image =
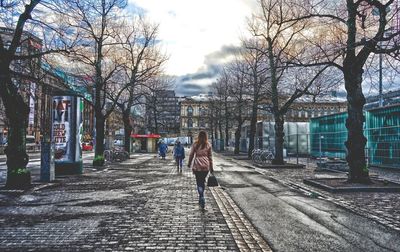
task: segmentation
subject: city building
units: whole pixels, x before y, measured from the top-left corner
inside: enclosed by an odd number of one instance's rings
[[[15,74],[12,80],[19,88],[26,103],[29,104],[30,111],[28,120],[27,135],[34,135],[38,130],[39,120],[35,119],[35,115],[39,112],[36,110],[38,101],[37,97],[37,89],[40,76],[40,58],[31,58],[33,59],[21,60],[14,60],[11,64],[11,69]],[[27,56],[40,52],[42,47],[42,41],[32,34],[28,32],[24,32],[21,39],[21,43],[16,50],[16,55]],[[15,30],[3,27],[0,27],[0,35],[3,43],[6,48],[10,46]],[[0,105],[0,109],[4,110],[0,114],[0,126],[1,138],[5,141],[8,132],[5,117],[4,106]],[[35,136],[37,139],[39,136]]]
[[[300,98],[293,103],[289,109],[285,116],[285,121],[292,122],[308,122],[311,118],[320,116],[333,114],[342,112],[346,111],[347,107],[347,102],[334,99],[317,99],[316,101],[306,98]],[[260,109],[259,112],[258,120],[267,121],[274,121],[274,117],[268,108],[271,104],[269,102],[265,102],[261,107],[265,107],[267,109]]]
[[[175,96],[175,91],[171,90],[160,90],[155,92],[153,96],[149,97],[146,104],[146,110],[148,130],[153,133],[157,133],[163,136],[178,136],[179,132],[180,126],[179,118],[180,114],[179,97]]]
[[[205,130],[210,132],[209,110],[210,102],[210,96],[208,95],[200,94],[199,96],[187,97],[183,98],[180,102],[180,135],[182,136],[195,137],[200,130]]]
[[[364,105],[364,109],[367,110],[377,108],[379,107],[380,98],[382,98],[382,106],[387,106],[396,104],[400,104],[400,90],[393,90],[395,91],[390,91],[386,93],[382,94],[382,96],[377,95],[366,97],[366,104]]]
[[[26,102],[29,106],[30,111],[27,120],[27,136],[35,142],[38,143],[42,140],[44,136],[50,136],[51,128],[51,123],[52,98],[54,94],[71,93],[75,93],[85,98],[84,103],[83,124],[84,132],[93,132],[93,109],[90,105],[91,97],[87,87],[83,82],[84,78],[64,72],[45,63],[39,58],[24,60],[15,60],[11,66],[13,71],[17,73],[13,78],[13,82],[17,83]],[[42,47],[42,42],[40,39],[28,32],[24,32],[21,39],[22,43],[17,49],[17,54],[26,56],[40,52]],[[8,130],[4,107],[0,98],[0,146],[6,142]],[[7,28],[0,28],[0,35],[3,41],[6,46],[10,44],[14,31]],[[5,148],[0,147],[0,154]]]

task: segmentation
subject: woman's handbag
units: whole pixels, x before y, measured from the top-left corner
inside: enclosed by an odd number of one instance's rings
[[[207,182],[207,186],[209,187],[215,187],[219,185],[217,180],[213,173],[212,172],[208,178]]]

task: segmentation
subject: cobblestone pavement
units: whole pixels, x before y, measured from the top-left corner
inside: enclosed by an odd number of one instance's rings
[[[40,179],[40,154],[41,153],[38,152],[34,153],[28,153],[29,157],[29,162],[27,166],[31,173],[31,179],[33,183],[37,183]],[[5,185],[6,181],[7,168],[6,163],[6,156],[4,155],[0,155],[0,187],[3,187]],[[92,164],[93,159],[94,155],[94,152],[83,152],[82,161],[85,168],[89,169],[93,168],[91,164]]]
[[[270,251],[267,245],[229,197],[221,188],[206,189],[206,212],[199,209],[195,187],[195,181],[192,173],[187,170],[180,174],[176,170],[174,163],[170,160],[162,161],[151,155],[142,155],[141,158],[132,159],[117,165],[112,165],[101,171],[93,171],[77,176],[70,176],[62,178],[56,183],[23,193],[7,191],[0,191],[0,251],[141,251],[145,250],[162,251]]]
[[[400,193],[374,192],[359,192],[337,193],[332,193],[304,184],[302,179],[309,178],[334,177],[347,177],[346,173],[328,172],[315,172],[316,166],[315,161],[304,159],[300,159],[300,163],[307,165],[304,169],[262,169],[252,166],[251,160],[236,160],[229,154],[224,157],[241,165],[254,168],[259,172],[264,174],[271,178],[275,179],[291,188],[299,190],[313,197],[318,195],[320,197],[335,203],[363,216],[373,219],[389,227],[400,231]],[[397,182],[399,183],[400,171],[393,171],[374,168],[370,168],[371,175]],[[295,163],[297,160],[292,158],[291,162]],[[222,157],[224,155],[216,154]]]

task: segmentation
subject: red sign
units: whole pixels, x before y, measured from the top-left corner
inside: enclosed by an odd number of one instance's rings
[[[157,134],[131,134],[131,137],[134,138],[160,138],[161,136]]]

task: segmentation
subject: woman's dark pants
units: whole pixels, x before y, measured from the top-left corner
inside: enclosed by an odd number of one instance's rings
[[[206,176],[208,175],[208,171],[195,171],[194,173],[196,178],[197,190],[199,194],[199,199],[204,199],[205,181]]]

